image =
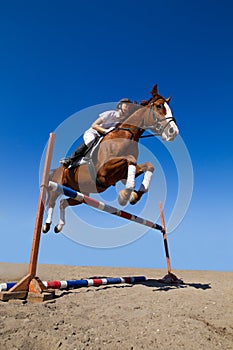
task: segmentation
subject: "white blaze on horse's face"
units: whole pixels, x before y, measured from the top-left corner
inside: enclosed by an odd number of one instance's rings
[[[165,128],[162,133],[162,139],[166,141],[173,141],[178,134],[179,134],[179,130],[174,120],[172,120],[173,118],[172,112],[167,102],[166,103],[165,101],[164,106],[166,110],[166,114],[164,116],[166,119],[164,123],[165,124]]]

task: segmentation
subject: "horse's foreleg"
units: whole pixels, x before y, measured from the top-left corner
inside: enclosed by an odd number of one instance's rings
[[[154,167],[151,162],[146,162],[146,163],[139,165],[137,165],[136,173],[136,177],[144,173],[143,181],[142,182],[138,191],[134,191],[131,193],[129,201],[130,201],[130,204],[136,204],[141,198],[144,193],[148,192],[152,177],[154,171]]]
[[[60,218],[59,222],[54,228],[54,232],[56,233],[60,233],[62,230],[65,224],[65,209],[69,206],[74,206],[80,204],[82,204],[76,200],[70,198],[68,199],[62,199],[60,202]]]
[[[123,206],[126,205],[130,198],[131,194],[133,191],[135,187],[135,186],[136,166],[137,165],[131,164],[128,165],[128,169],[127,178],[126,182],[125,189],[120,191],[119,193],[118,200],[119,204]]]
[[[63,227],[65,224],[65,210],[69,205],[68,201],[70,200],[68,199],[62,199],[60,202],[60,218],[59,222],[54,228],[54,232],[56,233],[60,233],[62,231]]]

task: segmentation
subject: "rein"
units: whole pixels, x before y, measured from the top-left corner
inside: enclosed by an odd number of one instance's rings
[[[136,127],[132,128],[117,127],[116,129],[118,130],[122,130],[130,132],[131,136],[131,139],[133,139],[134,135],[135,134],[131,131],[134,130],[140,129]]]
[[[157,136],[157,134],[152,134],[148,135],[144,135],[140,136],[140,138],[144,138],[153,137]]]
[[[132,131],[132,130],[136,130],[139,128],[134,127],[136,128],[123,128],[120,127],[116,129],[118,130],[122,130],[127,131],[131,133],[131,139],[133,139],[134,135]],[[149,135],[143,135],[138,138],[145,138],[158,136],[158,134],[151,134]]]

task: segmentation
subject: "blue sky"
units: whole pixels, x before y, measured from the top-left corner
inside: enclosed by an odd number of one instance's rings
[[[162,1],[89,1],[69,1],[13,1],[1,3],[0,20],[0,113],[1,117],[0,142],[2,151],[0,180],[1,192],[0,214],[1,236],[0,261],[17,262],[28,262],[39,192],[39,170],[42,154],[50,132],[54,130],[69,117],[88,107],[119,100],[122,96],[137,100],[148,98],[152,85],[158,83],[160,93],[166,97],[172,95],[171,106],[178,123],[181,137],[185,143],[191,157],[194,175],[193,194],[189,209],[180,225],[168,236],[173,269],[233,270],[233,258],[232,218],[233,212],[233,170],[232,137],[233,122],[232,101],[233,67],[232,25],[233,6],[231,1]],[[117,248],[105,249],[88,247],[74,242],[63,235],[56,236],[52,233],[42,237],[39,262],[44,263],[83,265],[98,265],[144,267],[166,267],[161,237],[150,231],[134,242]],[[168,217],[177,194],[177,179],[168,156],[158,140],[152,139],[140,142],[156,156],[163,169],[168,186],[164,215]],[[86,216],[90,215],[90,208],[82,208]],[[102,214],[91,212],[97,221]],[[114,196],[115,190],[107,196]]]

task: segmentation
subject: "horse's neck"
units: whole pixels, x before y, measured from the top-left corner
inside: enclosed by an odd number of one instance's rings
[[[138,130],[143,129],[145,124],[145,118],[147,110],[145,107],[139,106],[137,110],[123,122],[120,126],[120,127],[124,128],[131,127],[138,128]]]

